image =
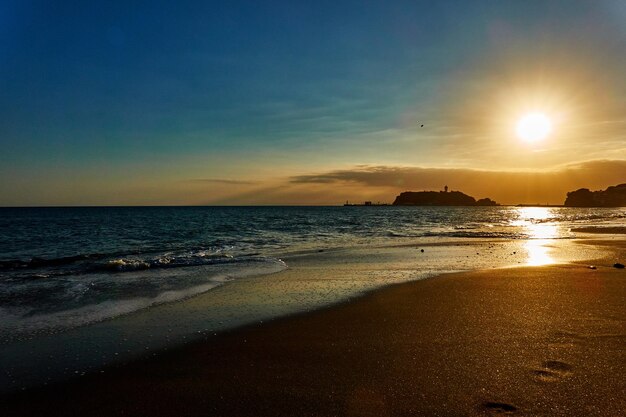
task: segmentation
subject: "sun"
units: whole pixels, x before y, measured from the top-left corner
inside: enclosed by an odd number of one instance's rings
[[[542,140],[549,135],[552,129],[552,123],[549,117],[547,117],[544,113],[538,112],[534,112],[523,115],[517,122],[516,131],[518,137],[527,142],[533,143]]]

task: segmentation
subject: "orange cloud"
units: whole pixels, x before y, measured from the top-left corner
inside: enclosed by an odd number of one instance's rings
[[[437,190],[446,185],[455,190],[460,190],[478,198],[489,197],[503,204],[534,203],[562,204],[568,191],[580,188],[601,189],[611,185],[626,182],[626,160],[598,160],[567,165],[554,171],[530,172],[492,171],[464,169],[377,166],[360,166],[353,169],[337,170],[291,177],[286,184],[250,190],[211,203],[216,204],[339,204],[346,200],[357,201],[367,200],[391,202],[398,193],[407,190]]]

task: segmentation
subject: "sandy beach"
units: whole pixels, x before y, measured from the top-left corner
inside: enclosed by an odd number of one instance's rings
[[[432,417],[513,416],[538,417],[626,417],[626,0],[317,2],[295,1],[34,1],[0,0],[0,399],[0,417]]]
[[[612,260],[624,255],[623,241],[602,241],[608,257],[592,262],[598,269],[589,269],[587,263],[497,269],[455,274],[388,287],[353,301],[320,311],[283,318],[222,333],[151,358],[109,367],[103,371],[54,385],[13,394],[2,401],[3,416],[43,415],[148,416],[193,415],[235,416],[397,416],[412,415],[435,416],[510,415],[535,416],[618,416],[626,414],[626,309],[626,272],[612,267]]]

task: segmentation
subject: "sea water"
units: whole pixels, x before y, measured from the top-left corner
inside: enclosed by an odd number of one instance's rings
[[[0,376],[0,389],[7,389],[92,370],[122,356],[179,343],[195,335],[334,303],[384,285],[424,278],[444,272],[507,265],[549,263],[546,241],[570,241],[579,236],[576,227],[593,225],[598,227],[625,226],[625,209],[524,208],[516,207],[136,207],[80,208],[0,208],[0,364],[5,373]],[[332,271],[334,279],[285,279],[275,273],[289,269],[290,263]],[[384,251],[384,247],[428,245],[428,251],[418,260],[404,252]],[[342,262],[350,266],[341,270]]]

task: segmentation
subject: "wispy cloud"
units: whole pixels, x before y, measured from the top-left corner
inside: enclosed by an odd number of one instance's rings
[[[462,177],[478,178],[497,177],[535,177],[571,175],[575,173],[586,173],[604,179],[608,177],[619,179],[626,181],[626,160],[594,160],[565,165],[556,170],[542,171],[499,171],[457,168],[436,168],[381,166],[357,166],[353,169],[336,170],[320,173],[294,176],[289,178],[289,182],[299,184],[324,184],[345,182],[357,183],[370,186],[396,186],[402,184],[408,186],[418,186],[429,183],[433,180],[439,181],[443,179],[460,180],[465,181]]]
[[[223,179],[219,178],[208,178],[206,179],[194,179],[184,180],[183,182],[191,184],[221,184],[242,185],[251,185],[258,184],[258,181],[244,180]]]

